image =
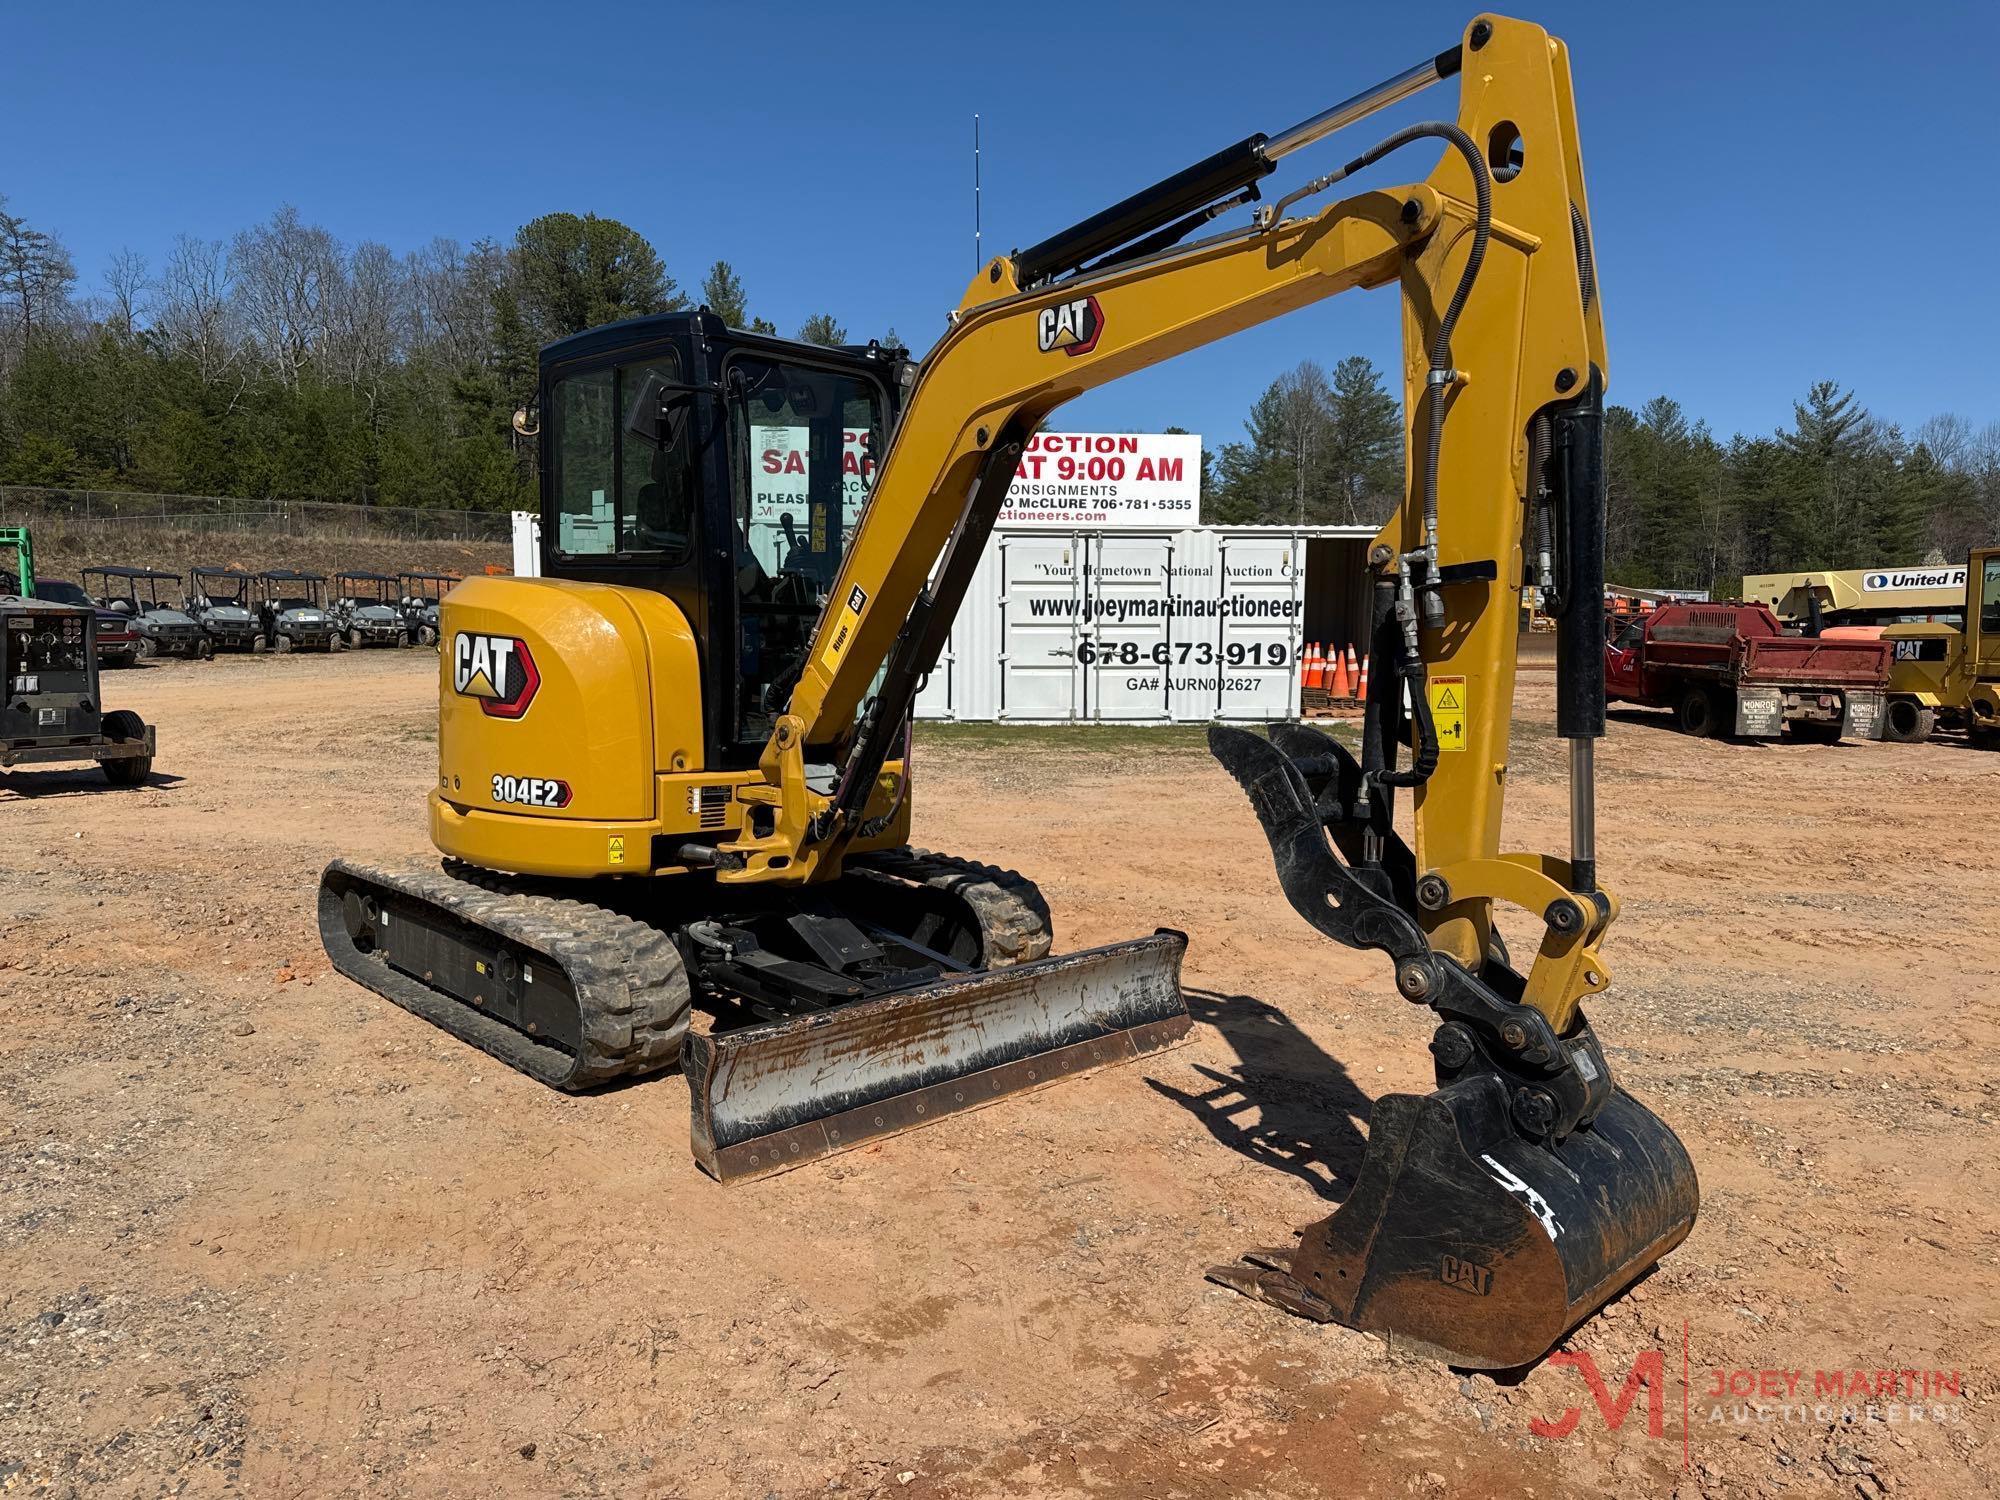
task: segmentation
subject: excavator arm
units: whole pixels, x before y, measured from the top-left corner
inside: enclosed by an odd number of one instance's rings
[[[1311,183],[1245,228],[1184,247],[1100,255],[1099,268],[1051,278],[1046,269],[1105,244],[1104,214],[1017,257],[995,258],[971,283],[946,335],[923,363],[788,707],[761,761],[781,815],[765,838],[738,841],[723,880],[800,879],[800,865],[830,876],[867,806],[924,676],[933,666],[1026,442],[1057,407],[1088,390],[1352,288],[1400,287],[1404,333],[1403,385],[1409,494],[1369,551],[1392,617],[1405,580],[1423,634],[1392,631],[1385,698],[1413,682],[1427,772],[1415,782],[1417,858],[1429,875],[1423,918],[1436,947],[1475,967],[1489,943],[1494,899],[1543,911],[1596,881],[1587,839],[1572,850],[1583,872],[1538,859],[1501,857],[1500,835],[1523,573],[1553,571],[1552,540],[1523,547],[1538,517],[1554,535],[1552,462],[1591,445],[1606,366],[1566,49],[1537,26],[1483,16],[1456,48],[1274,138],[1256,136],[1194,169],[1197,195],[1249,188],[1284,155],[1440,79],[1460,78],[1457,120],[1395,134],[1393,146],[1442,141],[1442,157],[1426,181],[1340,199],[1295,217],[1282,210],[1329,189],[1360,160]],[[1608,975],[1581,936],[1533,984],[1536,1007],[1557,1027]],[[1590,745],[1591,665],[1601,656],[1585,596],[1565,637],[1565,732]],[[1115,227],[1180,213],[1186,172],[1109,212]],[[1589,596],[1587,514],[1561,527],[1570,592]],[[832,792],[809,787],[806,765],[833,760],[841,773]],[[1602,930],[1584,903],[1565,910],[1566,934]],[[1579,834],[1590,829],[1588,757],[1578,776]],[[1369,732],[1379,762],[1400,727],[1383,721]],[[1427,677],[1450,720],[1438,736]]]
[[[1255,136],[1021,255],[994,259],[974,280],[919,376],[792,698],[761,760],[777,816],[722,880],[826,878],[883,789],[878,784],[988,536],[1024,445],[1055,409],[1084,391],[1346,290],[1396,285],[1401,291],[1408,492],[1372,545],[1374,675],[1359,754],[1307,726],[1273,724],[1268,738],[1217,725],[1210,744],[1258,812],[1290,903],[1328,937],[1389,954],[1402,995],[1435,1011],[1436,1093],[1378,1102],[1368,1156],[1344,1210],[1214,1278],[1304,1316],[1374,1328],[1488,1368],[1530,1360],[1687,1234],[1697,1208],[1694,1173],[1674,1133],[1616,1085],[1580,1006],[1610,984],[1599,946],[1619,907],[1596,877],[1593,749],[1603,731],[1601,418],[1606,361],[1566,49],[1536,26],[1482,15],[1455,48],[1274,138]],[[1501,842],[1522,586],[1534,581],[1559,617],[1558,731],[1570,744],[1571,846],[1567,857],[1507,850]],[[1441,79],[1459,79],[1457,118],[1407,127],[1227,233],[1179,245],[1212,214],[1257,196],[1257,182],[1283,156]],[[1292,212],[1393,151],[1442,142],[1442,158],[1425,180]],[[1543,933],[1525,976],[1512,968],[1492,924],[1501,903],[1531,912]],[[1414,846],[1393,825],[1397,790],[1414,794]],[[808,764],[837,765],[831,789],[813,789]]]

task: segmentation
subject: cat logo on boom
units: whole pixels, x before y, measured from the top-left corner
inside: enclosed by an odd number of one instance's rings
[[[540,684],[539,674],[527,644],[518,638],[461,632],[454,636],[452,653],[454,690],[460,694],[480,700],[481,711],[492,717],[517,720],[524,715]]]
[[[1096,347],[1103,325],[1103,317],[1095,295],[1043,308],[1037,318],[1038,343],[1041,351],[1047,353],[1060,348],[1069,356],[1087,354]]]

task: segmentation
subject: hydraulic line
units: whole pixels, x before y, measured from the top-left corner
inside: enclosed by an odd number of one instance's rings
[[[1535,547],[1536,582],[1542,594],[1543,613],[1552,613],[1552,598],[1554,586],[1552,523],[1550,513],[1550,494],[1546,472],[1552,441],[1548,416],[1544,411],[1531,420],[1527,492],[1531,525],[1530,531]]]
[[[1302,191],[1320,191],[1420,139],[1442,139],[1467,162],[1475,187],[1475,226],[1466,261],[1431,342],[1426,386],[1428,427],[1423,462],[1424,533],[1421,546],[1401,556],[1394,615],[1401,629],[1395,633],[1395,674],[1409,689],[1413,755],[1410,767],[1400,770],[1385,766],[1374,772],[1374,779],[1384,786],[1411,787],[1425,784],[1435,769],[1440,751],[1430,713],[1418,627],[1439,628],[1445,621],[1437,584],[1439,475],[1447,390],[1461,379],[1451,359],[1451,337],[1479,274],[1491,235],[1492,191],[1490,170],[1471,137],[1453,123],[1428,120],[1397,130],[1357,158]]]

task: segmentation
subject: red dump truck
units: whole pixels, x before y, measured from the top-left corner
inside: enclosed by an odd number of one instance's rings
[[[1640,618],[1614,622],[1606,647],[1607,692],[1612,700],[1674,709],[1681,729],[1696,736],[1731,734],[1747,738],[1774,738],[1786,732],[1798,739],[1831,743],[1845,737],[1879,740],[1892,647],[1880,640],[1811,637],[1788,633],[1770,609],[1758,603],[1669,603]]]

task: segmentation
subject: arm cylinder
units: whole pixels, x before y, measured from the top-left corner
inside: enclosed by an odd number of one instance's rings
[[[1392,105],[1461,70],[1461,48],[1456,46],[1297,124],[1265,142],[1261,153],[1273,162],[1294,151],[1314,143],[1344,127]]]
[[[1570,773],[1572,885],[1581,892],[1595,890],[1594,741],[1604,735],[1606,710],[1604,575],[1606,480],[1603,446],[1603,381],[1594,367],[1584,396],[1553,416],[1563,607],[1557,630],[1557,730],[1571,742]]]

